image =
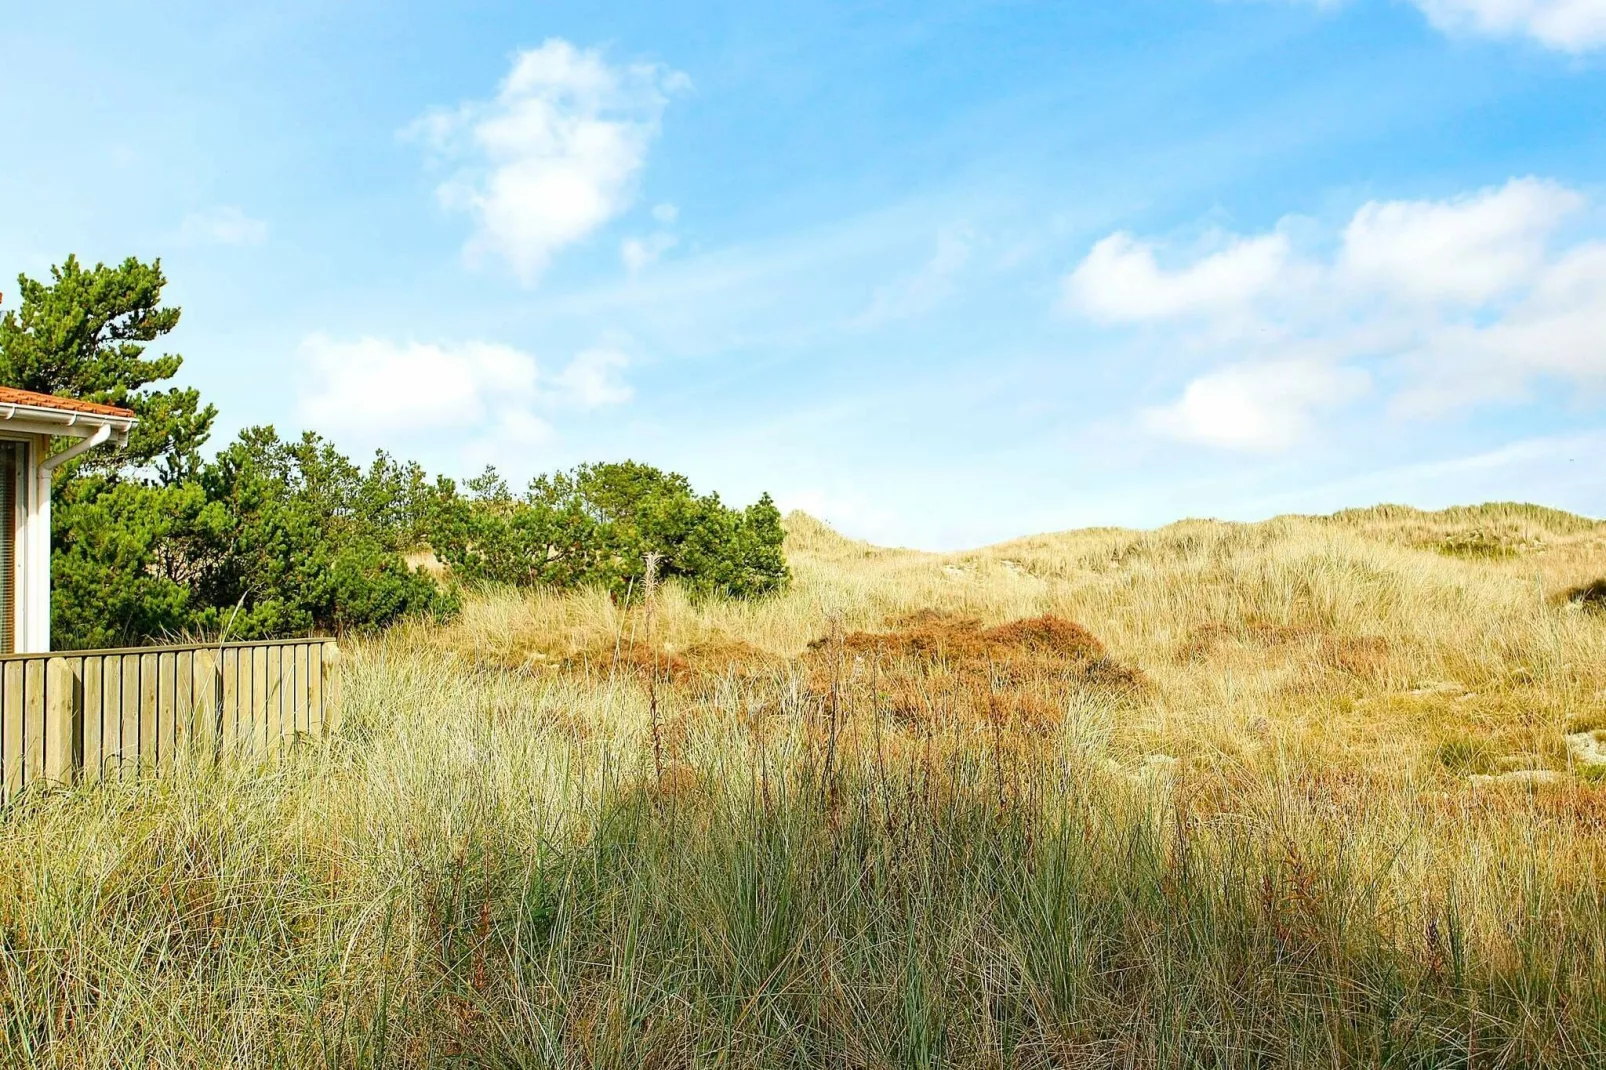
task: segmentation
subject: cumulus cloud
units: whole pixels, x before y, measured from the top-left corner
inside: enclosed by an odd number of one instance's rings
[[[458,167],[436,191],[443,206],[472,216],[476,228],[464,251],[472,262],[489,255],[502,258],[527,285],[535,282],[557,251],[582,239],[622,212],[629,204],[670,95],[687,84],[685,76],[653,64],[609,65],[598,51],[555,39],[517,55],[494,100],[470,102],[425,114],[404,132]]]
[[[1100,241],[1066,281],[1065,300],[1071,308],[1105,321],[1134,321],[1244,308],[1280,282],[1286,272],[1291,252],[1288,240],[1278,233],[1250,239],[1232,239],[1221,250],[1202,257],[1188,266],[1167,272],[1157,262],[1154,246],[1121,231]]]
[[[1553,183],[1521,178],[1501,188],[1445,202],[1401,201],[1368,203],[1358,211],[1344,232],[1342,268],[1358,284],[1378,287],[1401,297],[1475,305],[1487,302],[1531,281],[1545,258],[1547,238],[1564,217],[1583,206],[1582,197]]]
[[[1332,365],[1314,360],[1291,359],[1261,363],[1232,365],[1202,376],[1189,383],[1180,398],[1170,405],[1149,409],[1142,416],[1146,428],[1177,439],[1232,449],[1267,452],[1286,449],[1308,435],[1319,409],[1339,406],[1367,392],[1370,377],[1359,369]]]
[[[1532,378],[1543,376],[1595,391],[1606,389],[1606,242],[1582,245],[1537,268],[1531,286],[1498,317],[1436,324],[1405,352],[1403,360],[1413,379],[1397,400],[1398,408],[1409,413],[1431,413],[1486,401],[1521,400]]]
[[[1557,242],[1563,222],[1586,203],[1580,195],[1555,183],[1519,178],[1501,187],[1447,200],[1371,202],[1362,206],[1332,240],[1332,253],[1300,252],[1284,236],[1287,226],[1265,236],[1228,238],[1220,249],[1168,267],[1159,265],[1157,246],[1120,233],[1099,241],[1065,280],[1065,302],[1082,316],[1106,322],[1147,323],[1171,348],[1219,365],[1190,383],[1175,403],[1147,412],[1143,422],[1155,432],[1230,448],[1279,450],[1295,443],[1315,426],[1313,413],[1360,397],[1368,378],[1360,363],[1381,362],[1402,385],[1392,401],[1397,412],[1421,414],[1479,402],[1520,400],[1533,378],[1549,377],[1583,386],[1606,386],[1606,241]]]
[[[1582,52],[1606,45],[1606,0],[1412,0],[1436,27],[1451,33],[1473,33],[1498,37],[1529,37],[1548,47],[1569,52]]]
[[[181,221],[179,239],[188,244],[257,245],[266,241],[269,226],[265,221],[253,218],[236,206],[220,206],[205,211],[190,213]]]
[[[584,350],[553,375],[543,375],[534,356],[510,346],[478,341],[444,344],[397,341],[369,336],[344,342],[320,333],[304,339],[300,355],[305,374],[299,405],[301,418],[320,431],[376,445],[438,434],[463,437],[484,454],[486,443],[513,448],[543,444],[553,436],[546,414],[562,410],[589,409],[628,402],[633,393],[622,376],[629,359],[617,349],[599,348]]]
[[[310,384],[301,399],[301,415],[322,430],[348,430],[362,434],[466,428],[486,422],[498,413],[530,405],[535,400],[538,376],[535,358],[509,346],[480,342],[440,345],[367,337],[341,342],[322,334],[314,334],[302,342],[302,356]]]

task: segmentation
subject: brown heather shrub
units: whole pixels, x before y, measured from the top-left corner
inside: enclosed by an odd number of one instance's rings
[[[902,722],[932,725],[977,722],[1005,724],[1039,734],[1063,723],[1068,695],[1092,691],[1112,696],[1127,696],[1145,686],[1142,673],[1116,662],[1092,634],[1077,624],[1050,613],[986,628],[976,619],[928,608],[891,620],[887,631],[858,631],[839,638],[824,636],[810,643],[807,668],[811,691],[823,698],[835,687],[840,697],[844,684],[855,694],[869,688],[868,702]]]

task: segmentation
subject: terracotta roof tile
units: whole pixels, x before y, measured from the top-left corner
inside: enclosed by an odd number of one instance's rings
[[[101,416],[127,418],[132,418],[136,415],[129,409],[66,397],[0,386],[0,405],[21,405]]]

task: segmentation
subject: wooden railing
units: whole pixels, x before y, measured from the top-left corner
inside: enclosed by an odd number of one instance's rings
[[[278,754],[299,738],[322,738],[338,721],[340,681],[338,648],[331,639],[159,647],[0,656],[0,799],[9,799],[32,784],[124,779],[169,767],[180,754]]]

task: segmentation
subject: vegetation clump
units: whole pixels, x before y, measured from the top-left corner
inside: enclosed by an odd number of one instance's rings
[[[622,600],[639,595],[648,554],[659,557],[659,577],[676,582],[695,594],[749,597],[773,593],[788,582],[780,514],[767,494],[743,511],[724,506],[717,494],[696,495],[685,477],[636,462],[582,465],[572,471],[537,477],[522,496],[515,496],[493,469],[469,483],[470,497],[444,496],[431,539],[436,552],[465,580],[548,587],[600,586]]]
[[[661,554],[664,574],[697,593],[747,597],[774,592],[788,582],[779,514],[767,496],[742,511],[723,506],[716,495],[695,495],[684,477],[635,463],[591,465],[535,480],[517,500],[491,471],[460,493],[455,483],[381,453],[365,468],[313,433],[285,440],[271,427],[248,428],[209,460],[203,454],[217,412],[192,389],[158,389],[183,366],[179,355],[146,356],[146,348],[178,326],[180,310],[160,303],[167,282],[159,261],[85,267],[71,256],[44,282],[21,277],[22,307],[0,317],[0,384],[129,407],[139,420],[125,449],[96,451],[64,467],[53,484],[52,643],[58,649],[132,645],[154,640],[202,636],[244,640],[379,627],[412,615],[447,617],[459,606],[461,581],[559,587],[600,586],[625,599],[639,582],[644,553]],[[434,556],[454,566],[446,581],[409,561]]]
[[[1067,695],[1093,690],[1108,695],[1125,695],[1144,687],[1144,674],[1111,658],[1101,642],[1080,625],[1050,613],[985,628],[977,619],[927,608],[899,618],[891,631],[859,631],[837,639],[826,635],[810,645],[813,686],[818,690],[841,689],[841,660],[852,658],[850,685],[869,686],[874,693],[869,700],[883,705],[896,717],[910,722],[958,721],[1004,721],[1046,729],[1063,721]]]
[[[1050,613],[985,629],[978,619],[925,608],[896,620],[894,630],[882,632],[857,631],[842,639],[842,648],[857,655],[871,654],[889,658],[940,660],[953,664],[981,667],[1028,660],[1081,665],[1108,661],[1105,646],[1083,627]],[[816,651],[828,649],[832,641],[828,637],[815,640],[812,646]]]

